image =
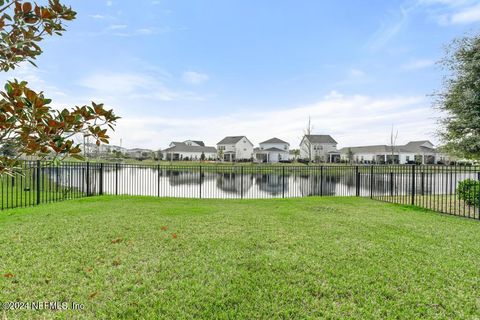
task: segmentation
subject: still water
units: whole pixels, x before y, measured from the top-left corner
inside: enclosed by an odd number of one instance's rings
[[[90,168],[88,176],[84,168],[56,168],[43,170],[51,180],[61,185],[72,187],[84,192],[88,189],[92,194],[98,194],[101,190],[105,194],[144,195],[166,197],[211,198],[265,198],[286,197],[325,196],[340,196],[399,195],[411,194],[414,185],[416,194],[454,194],[457,184],[461,181],[469,178],[477,179],[477,172],[464,172],[442,173],[433,172],[416,174],[414,180],[411,174],[406,173],[393,176],[388,173],[376,173],[372,176],[368,173],[363,173],[357,176],[353,168],[347,168],[330,172],[328,170],[320,175],[317,171],[307,170],[283,173],[280,169],[273,172],[262,172],[262,170],[250,169],[248,173],[239,173],[237,169],[233,169],[228,172],[217,172],[213,169],[200,172],[198,168],[176,170],[168,169],[158,169],[154,167],[122,167],[116,170],[111,167],[104,169],[101,177],[99,168]]]

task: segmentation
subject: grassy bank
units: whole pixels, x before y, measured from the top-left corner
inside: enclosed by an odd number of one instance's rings
[[[84,304],[83,311],[4,311],[7,318],[123,318],[164,319],[179,318],[262,318],[266,319],[281,318],[474,318],[480,316],[480,268],[480,226],[478,222],[360,198],[317,198],[262,200],[204,200],[121,197],[95,197],[24,209],[0,212],[0,301],[62,301]]]

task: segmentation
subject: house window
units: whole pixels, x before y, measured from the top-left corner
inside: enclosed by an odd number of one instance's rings
[[[407,162],[410,161],[410,156],[406,156],[406,160]]]
[[[287,145],[284,145],[284,150],[287,150]]]
[[[225,150],[225,146],[219,146],[218,148],[219,152],[221,149],[222,151]]]

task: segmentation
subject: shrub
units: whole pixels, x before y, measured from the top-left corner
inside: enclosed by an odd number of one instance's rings
[[[467,204],[472,205],[479,206],[480,204],[480,181],[475,180],[471,179],[467,179],[465,180],[460,182],[458,186],[456,191],[460,199],[464,200]]]

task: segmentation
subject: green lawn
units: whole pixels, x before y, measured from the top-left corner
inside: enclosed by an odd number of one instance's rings
[[[132,197],[95,197],[23,209],[0,211],[0,301],[60,301],[83,303],[84,311],[7,311],[1,315],[9,319],[26,318],[152,319],[199,318],[205,319],[348,318],[368,319],[405,318],[480,318],[480,222],[359,198],[320,198],[253,200],[203,200]]]

